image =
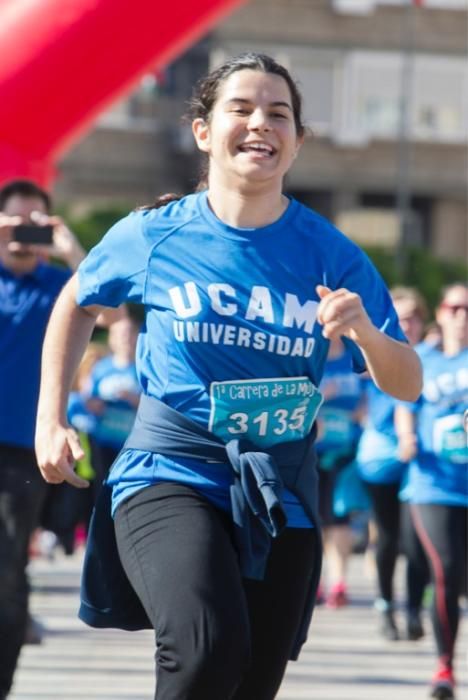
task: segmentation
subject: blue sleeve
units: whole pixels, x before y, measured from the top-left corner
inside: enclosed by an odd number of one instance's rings
[[[94,304],[115,307],[126,301],[138,303],[142,302],[148,257],[150,252],[150,243],[144,234],[140,212],[134,212],[116,223],[105,235],[99,243],[89,253],[78,269],[78,276],[79,286],[77,296],[77,304],[84,306]]]
[[[356,254],[349,262],[347,267],[344,271],[338,286],[359,294],[368,315],[374,325],[385,334],[399,341],[408,342],[400,327],[397,315],[388,290],[382,278],[372,263],[364,252],[356,247]],[[342,338],[352,358],[354,372],[362,372],[366,370],[364,358],[360,349],[355,343],[347,338]]]

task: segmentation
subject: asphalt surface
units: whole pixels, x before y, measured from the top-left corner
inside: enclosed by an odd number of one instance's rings
[[[33,588],[31,608],[33,613],[47,630],[42,644],[24,646],[10,700],[151,700],[153,696],[153,636],[151,632],[126,633],[113,630],[99,631],[87,627],[77,619],[79,580],[82,557],[81,552],[67,558],[59,553],[52,562],[40,558],[31,562],[30,573]],[[290,663],[277,700],[427,700],[428,684],[435,664],[430,622],[426,612],[424,622],[427,636],[417,642],[401,641],[391,642],[381,639],[376,632],[378,614],[373,607],[373,581],[362,555],[353,555],[350,566],[349,585],[351,599],[349,606],[336,610],[318,607],[310,629],[308,642],[304,647],[299,661]],[[468,700],[468,614],[464,612],[457,648],[456,675],[458,680],[457,700]],[[400,561],[398,568],[397,584],[398,596],[401,601],[402,566]],[[396,615],[403,630],[404,617],[402,605]]]

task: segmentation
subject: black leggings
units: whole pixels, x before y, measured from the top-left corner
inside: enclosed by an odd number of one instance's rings
[[[400,503],[399,496],[400,484],[396,482],[386,484],[366,483],[371,498],[373,515],[377,531],[376,556],[376,563],[379,594],[382,599],[389,603],[393,603],[393,581],[396,562],[401,546],[407,558],[407,572],[406,576],[407,594],[407,607],[411,610],[417,610],[421,607],[424,590],[426,585],[429,581],[429,572],[425,554],[417,537],[411,519],[408,515],[408,505]]]
[[[264,582],[241,579],[237,554],[233,545],[230,518],[189,487],[171,483],[162,483],[144,489],[123,503],[117,510],[115,525],[119,553],[128,577],[141,600],[155,629],[157,646],[156,655],[156,700],[272,700],[279,689],[307,599],[310,594],[316,543],[316,531],[312,529],[287,529],[273,544]]]
[[[393,601],[393,578],[399,547],[400,509],[400,503],[398,498],[399,484],[395,483],[386,484],[366,483],[371,499],[373,516],[377,531],[376,554],[376,564],[379,594],[381,598],[390,603]]]
[[[407,606],[410,611],[419,611],[422,605],[425,588],[430,583],[430,571],[427,557],[415,529],[411,515],[411,505],[404,501],[401,505],[401,539],[403,551],[407,560],[406,573]]]
[[[428,557],[434,589],[434,596],[431,614],[438,654],[442,661],[451,665],[453,658],[459,620],[459,609],[458,598],[466,584],[464,578],[466,571],[468,510],[466,507],[434,504],[415,505],[411,504],[411,513],[416,531]]]

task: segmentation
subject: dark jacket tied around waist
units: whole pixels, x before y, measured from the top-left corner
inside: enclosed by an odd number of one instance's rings
[[[225,444],[205,428],[154,398],[142,394],[134,427],[122,449],[138,449],[168,456],[229,463],[234,471],[234,479],[230,492],[235,541],[239,554],[241,570],[244,577],[262,580],[264,574],[272,537],[278,537],[286,526],[287,521],[282,502],[283,485],[298,497],[314,526],[318,529],[317,498],[317,474],[315,466],[314,432],[303,440],[278,444],[261,451],[247,440],[232,440]],[[81,601],[79,617],[93,627],[115,627],[130,630],[152,627],[120,564],[111,513],[111,487],[104,482],[95,507],[90,525],[81,586]],[[318,544],[314,579],[292,657],[296,659],[307,634],[320,574],[321,548]]]

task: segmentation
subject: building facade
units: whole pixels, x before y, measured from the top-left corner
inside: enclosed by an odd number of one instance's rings
[[[304,97],[304,112],[310,134],[288,178],[287,190],[336,222],[347,234],[361,242],[394,248],[401,241],[430,248],[437,256],[456,260],[467,253],[467,133],[468,127],[467,4],[464,0],[250,0],[171,66],[162,77],[147,76],[137,91],[103,116],[93,130],[63,158],[56,194],[58,202],[90,205],[124,202],[130,205],[147,202],[160,192],[192,190],[197,180],[198,158],[188,125],[179,121],[196,78],[229,56],[248,50],[270,53],[287,66],[298,81]]]

